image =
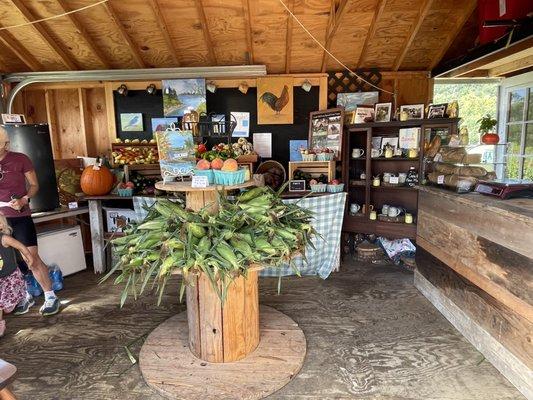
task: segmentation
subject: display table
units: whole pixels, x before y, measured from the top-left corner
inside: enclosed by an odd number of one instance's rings
[[[276,311],[261,316],[263,325],[267,330],[260,333],[257,266],[249,269],[247,277],[238,277],[228,287],[226,301],[222,304],[208,277],[204,273],[199,273],[190,278],[186,289],[187,319],[179,315],[166,321],[149,335],[141,351],[140,369],[148,384],[167,397],[174,398],[183,398],[183,388],[187,388],[187,399],[232,398],[259,399],[272,393],[287,383],[300,369],[306,352],[305,337],[299,327],[288,317]],[[250,180],[240,185],[226,186],[212,186],[205,188],[192,188],[190,182],[156,183],[156,189],[172,192],[185,192],[187,208],[198,211],[207,207],[212,213],[218,210],[218,192],[226,192],[255,185],[254,181]],[[251,381],[241,378],[254,371],[248,357],[256,357],[255,372]],[[260,373],[269,369],[276,372],[265,382]],[[260,337],[270,338],[264,346],[260,345]],[[184,355],[185,332],[187,332],[187,350]],[[292,329],[291,335],[283,332],[288,326]],[[195,359],[203,360],[198,364],[208,368],[198,368]],[[291,362],[286,362],[286,356],[291,353]],[[278,357],[273,357],[272,350],[279,352]],[[276,321],[285,321],[276,328]],[[162,374],[163,371],[172,371],[172,374]],[[231,369],[223,366],[231,362]],[[282,332],[272,333],[272,329]]]
[[[533,199],[519,199],[503,200],[475,193],[459,194],[434,187],[420,186],[419,199],[415,285],[488,360],[528,398],[533,398],[533,348],[531,344],[531,334],[533,327]]]

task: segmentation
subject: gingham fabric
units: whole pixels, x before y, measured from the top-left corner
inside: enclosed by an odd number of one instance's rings
[[[302,275],[317,275],[324,279],[328,277],[332,271],[338,267],[340,262],[340,239],[347,193],[336,193],[330,195],[297,199],[288,199],[283,201],[287,203],[297,203],[302,207],[312,210],[314,214],[312,224],[322,237],[316,237],[312,240],[316,250],[311,247],[306,248],[307,263],[303,261],[301,256],[295,257],[293,263]],[[152,197],[133,197],[134,208],[138,221],[146,216],[145,206],[151,206],[156,200]],[[286,276],[296,274],[293,268],[288,264],[277,268],[265,268],[260,272],[260,276]]]

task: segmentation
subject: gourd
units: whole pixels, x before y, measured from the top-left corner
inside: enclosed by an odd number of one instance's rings
[[[110,192],[113,186],[114,177],[110,170],[104,166],[96,164],[91,166],[86,167],[82,173],[80,181],[80,185],[83,192],[88,195],[95,196],[104,195]]]

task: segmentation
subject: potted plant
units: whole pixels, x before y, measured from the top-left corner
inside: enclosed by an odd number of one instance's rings
[[[497,144],[499,141],[499,135],[495,132],[495,128],[497,124],[497,119],[492,118],[490,114],[488,114],[477,121],[479,125],[479,131],[481,135],[480,139],[483,144]]]

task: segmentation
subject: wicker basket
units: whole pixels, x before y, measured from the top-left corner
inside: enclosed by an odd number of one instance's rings
[[[330,152],[332,153],[321,153],[317,154],[317,160],[320,161],[329,161],[333,160],[334,156],[334,153]]]
[[[316,192],[321,193],[326,192],[326,189],[328,185],[324,184],[313,184],[315,185],[310,185],[310,188],[312,192]]]
[[[315,161],[316,158],[316,154],[302,154],[302,161]]]
[[[327,187],[327,191],[330,193],[338,193],[342,192],[344,188],[344,184],[342,183],[340,184],[334,185],[328,184]]]

